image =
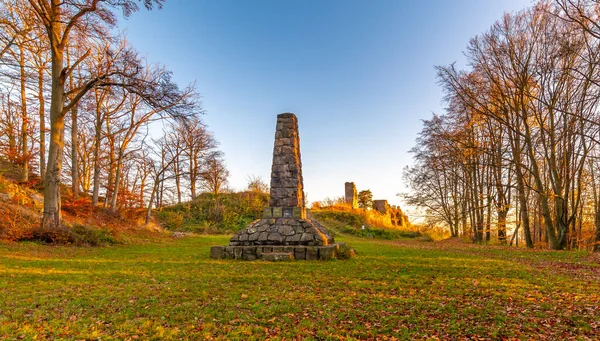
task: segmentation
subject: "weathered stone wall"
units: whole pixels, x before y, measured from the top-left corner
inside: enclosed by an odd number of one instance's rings
[[[374,200],[373,203],[373,209],[383,214],[388,214],[388,213],[390,206],[387,201],[388,200]]]
[[[345,202],[349,205],[354,209],[358,208],[358,196],[356,187],[354,183],[352,182],[346,182],[345,185]]]
[[[391,206],[390,213],[392,224],[399,227],[408,227],[409,225],[408,216],[405,214],[403,212],[399,206]]]
[[[277,120],[274,147],[270,189],[270,207],[304,207],[303,179],[301,166],[300,143],[297,118],[294,114],[288,113],[277,115]]]
[[[408,218],[403,212],[399,206],[392,206],[385,200],[373,200],[373,209],[381,213],[390,217],[390,223],[395,226],[404,227],[408,227],[409,223]]]

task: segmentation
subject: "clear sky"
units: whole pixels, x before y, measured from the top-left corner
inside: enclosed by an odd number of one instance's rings
[[[119,23],[133,45],[151,61],[166,65],[181,86],[195,81],[206,111],[204,119],[219,140],[231,174],[230,184],[236,189],[245,189],[248,175],[260,176],[269,183],[276,115],[283,112],[294,112],[299,120],[305,192],[309,202],[344,195],[344,181],[354,181],[358,190],[371,189],[375,199],[386,199],[395,204],[401,203],[396,194],[406,190],[401,179],[402,169],[413,162],[409,153],[421,128],[421,120],[443,110],[442,93],[436,82],[434,66],[454,63],[464,67],[465,59],[462,53],[470,38],[485,31],[506,12],[516,11],[531,5],[529,0],[253,0],[168,0],[161,11],[141,11]]]

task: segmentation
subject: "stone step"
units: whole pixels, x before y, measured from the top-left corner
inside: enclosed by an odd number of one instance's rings
[[[329,260],[337,258],[345,259],[352,256],[351,251],[344,243],[339,243],[324,246],[280,245],[241,246],[212,246],[210,252],[210,259],[239,259],[252,261],[258,259],[265,259],[262,255],[269,254],[273,254],[290,255],[283,257],[298,260]],[[266,256],[269,257],[276,257],[274,256]]]
[[[271,252],[269,253],[262,253],[260,257],[262,260],[269,261],[289,261],[294,260],[294,254],[290,252]]]

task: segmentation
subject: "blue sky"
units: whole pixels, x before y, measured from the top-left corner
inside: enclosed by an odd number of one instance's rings
[[[434,66],[454,63],[464,67],[465,59],[462,53],[470,38],[485,31],[506,12],[517,11],[530,5],[531,0],[432,0],[424,1],[378,0],[224,0],[169,0],[161,11],[141,11],[120,23],[132,44],[150,61],[165,64],[182,86],[195,81],[206,112],[204,119],[219,140],[232,176],[229,183],[236,189],[245,188],[247,175],[260,176],[269,183],[276,115],[283,112],[294,112],[299,120],[305,191],[310,202],[344,194],[344,181],[354,181],[358,190],[371,189],[375,199],[386,199],[395,204],[402,204],[396,194],[406,190],[401,178],[403,167],[412,163],[410,151],[421,128],[421,120],[443,110],[442,93],[436,82]]]

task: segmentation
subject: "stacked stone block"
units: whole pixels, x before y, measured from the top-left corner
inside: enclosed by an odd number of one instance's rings
[[[227,258],[251,260],[256,259],[278,260],[297,259],[310,260],[335,258],[340,245],[334,243],[334,238],[321,224],[310,218],[305,207],[298,127],[298,121],[295,115],[290,113],[279,114],[277,119],[271,176],[270,197],[269,207],[263,211],[262,219],[255,221],[232,237],[228,246],[215,246],[211,248],[211,257],[216,259]]]
[[[234,246],[267,245],[306,245],[313,246],[333,244],[333,239],[322,225],[315,220],[290,218],[280,218],[278,219],[261,219],[253,222],[247,227],[231,238],[229,245]]]
[[[344,243],[339,243],[335,244],[322,246],[212,246],[210,256],[213,259],[230,259],[253,260],[259,259],[273,261],[308,260],[331,260],[337,258],[346,258],[353,255],[354,251],[349,249]]]
[[[354,209],[358,209],[358,196],[356,187],[354,183],[352,182],[346,182],[345,185],[345,202],[349,205]]]
[[[302,176],[300,148],[300,141],[298,131],[298,122],[296,116],[292,113],[278,114],[275,138],[271,176],[270,193],[270,201],[269,206],[281,208],[288,207],[304,207],[303,177]]]
[[[393,206],[389,205],[387,200],[373,200],[373,209],[389,217],[390,219],[390,223],[395,226],[402,227],[408,227],[409,223],[408,218],[403,212],[399,206]]]

